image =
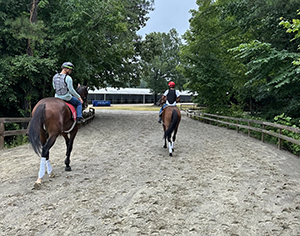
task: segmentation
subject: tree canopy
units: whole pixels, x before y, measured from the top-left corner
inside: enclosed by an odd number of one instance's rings
[[[163,93],[168,87],[168,81],[174,81],[177,89],[182,90],[185,83],[184,77],[177,68],[180,63],[179,52],[182,44],[181,39],[175,29],[171,29],[170,32],[166,33],[154,32],[147,35],[141,45],[141,65],[143,73],[143,78],[146,82],[148,87],[156,94]]]
[[[295,18],[298,1],[294,0],[275,0],[271,1],[249,0],[198,0],[199,10],[192,10],[192,17],[190,21],[190,30],[184,34],[184,38],[187,42],[180,53],[182,62],[182,70],[188,81],[188,87],[198,93],[198,102],[207,105],[209,111],[230,112],[232,107],[250,111],[254,114],[262,115],[269,119],[282,113],[300,117],[300,99],[296,92],[299,86],[298,71],[294,62],[299,56],[298,46],[300,40],[287,33],[285,28],[280,24],[281,18],[290,19]]]
[[[94,0],[86,1],[64,0],[52,0],[25,1],[0,0],[0,116],[28,116],[33,104],[44,96],[53,96],[51,81],[56,70],[60,70],[60,65],[65,61],[71,61],[76,66],[72,75],[75,84],[80,83],[97,88],[109,86],[117,87],[138,86],[141,78],[153,92],[160,93],[164,91],[169,80],[174,80],[178,89],[187,89],[197,93],[196,102],[206,105],[207,111],[225,113],[249,111],[253,115],[258,115],[270,120],[284,113],[300,120],[300,96],[297,90],[300,86],[299,78],[300,52],[299,14],[296,10],[299,6],[299,0],[274,0],[270,1],[252,0],[197,0],[198,9],[191,11],[190,28],[181,39],[174,28],[168,33],[154,32],[149,34],[143,39],[136,32],[147,23],[147,13],[153,9],[154,0]]]
[[[92,87],[104,87],[109,86],[120,87],[129,84],[138,86],[140,79],[140,69],[138,65],[139,46],[142,37],[137,35],[137,31],[147,23],[147,13],[153,8],[153,0],[92,0],[88,1],[60,0],[20,1],[0,0],[0,17],[0,50],[1,54],[0,63],[0,98],[0,116],[11,116],[28,115],[32,105],[41,98],[47,96],[53,96],[51,80],[56,70],[60,70],[61,64],[66,61],[70,61],[76,66],[72,76],[75,83],[82,83]]]

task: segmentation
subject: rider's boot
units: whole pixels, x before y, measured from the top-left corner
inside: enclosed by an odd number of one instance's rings
[[[162,118],[160,114],[159,118],[158,123],[161,123],[162,122]]]
[[[86,120],[82,117],[77,117],[76,121],[78,122],[76,123],[84,123],[85,121]]]

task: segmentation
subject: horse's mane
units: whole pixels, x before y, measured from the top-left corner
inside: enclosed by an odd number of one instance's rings
[[[86,86],[82,85],[81,85],[75,90],[79,93],[83,92],[82,91],[82,90],[86,90]]]
[[[76,90],[77,93],[82,97],[83,101],[83,109],[84,109],[88,106],[87,101],[88,91],[88,87],[83,85],[79,85],[79,86]]]

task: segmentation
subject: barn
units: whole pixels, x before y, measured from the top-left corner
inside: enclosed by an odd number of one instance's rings
[[[160,95],[158,95],[155,99],[155,95],[149,90],[151,89],[139,88],[119,88],[106,87],[108,88],[89,90],[88,98],[88,102],[91,103],[96,100],[108,101],[112,104],[135,104],[139,103],[140,104],[153,103],[159,99]],[[191,92],[184,91],[180,91],[181,96],[180,96],[182,104],[184,102],[191,102],[193,96]]]

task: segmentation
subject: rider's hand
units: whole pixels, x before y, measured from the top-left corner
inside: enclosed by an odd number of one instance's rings
[[[79,98],[79,100],[83,105],[83,102],[82,98]]]

